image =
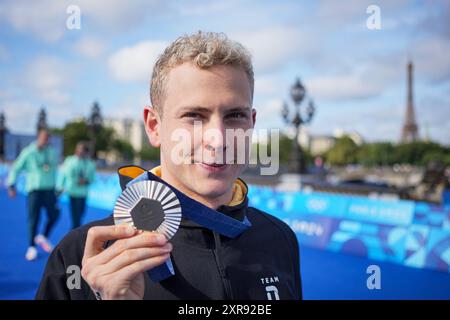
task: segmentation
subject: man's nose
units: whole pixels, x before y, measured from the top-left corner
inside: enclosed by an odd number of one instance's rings
[[[207,125],[203,134],[203,143],[205,148],[209,151],[220,152],[226,150],[226,144],[225,127],[221,119],[214,119]]]

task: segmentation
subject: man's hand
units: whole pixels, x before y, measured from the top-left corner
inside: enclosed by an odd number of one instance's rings
[[[92,290],[99,292],[103,299],[143,299],[145,286],[144,277],[144,272],[162,264],[169,258],[172,246],[167,240],[164,235],[154,232],[140,232],[129,226],[122,225],[120,226],[104,226],[92,227],[88,232],[82,264],[82,277],[88,283]],[[109,240],[118,240],[112,245],[103,251],[103,244]]]
[[[8,190],[8,196],[11,198],[15,198],[17,194],[16,189],[13,187],[9,187]]]

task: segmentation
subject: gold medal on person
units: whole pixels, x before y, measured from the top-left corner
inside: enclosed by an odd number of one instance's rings
[[[48,172],[50,169],[50,167],[46,162],[42,167],[45,172]]]
[[[116,225],[123,224],[131,225],[140,230],[155,231],[164,235],[169,241],[178,230],[182,215],[182,210],[180,202],[175,193],[168,187],[164,184],[159,182],[146,180],[137,182],[126,188],[117,199],[114,209],[114,220]]]

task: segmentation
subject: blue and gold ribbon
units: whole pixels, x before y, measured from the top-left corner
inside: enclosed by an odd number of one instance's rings
[[[230,238],[234,238],[248,229],[252,225],[245,215],[243,221],[240,221],[218,211],[210,208],[195,200],[187,196],[157,176],[148,171],[141,170],[145,172],[143,172],[133,179],[128,181],[122,185],[128,187],[137,182],[146,180],[155,181],[162,183],[171,189],[175,193],[181,204],[182,212],[182,216],[204,227]],[[175,274],[170,257],[166,262],[166,263],[150,270],[149,275],[153,282],[157,282],[161,281]],[[133,169],[138,167],[132,167]]]

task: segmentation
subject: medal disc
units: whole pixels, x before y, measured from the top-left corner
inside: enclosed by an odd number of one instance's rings
[[[181,205],[175,193],[168,187],[161,182],[147,180],[134,183],[125,189],[117,199],[114,209],[114,221],[116,225],[121,224],[127,224],[135,227],[141,230],[156,231],[165,235],[168,240],[172,238],[178,229],[182,215]]]

